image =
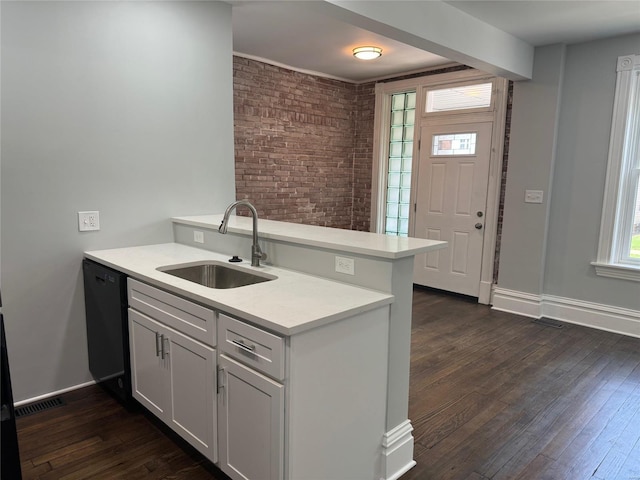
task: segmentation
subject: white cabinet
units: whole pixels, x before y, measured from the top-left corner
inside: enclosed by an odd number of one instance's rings
[[[285,373],[285,339],[221,313],[218,317],[219,359],[219,394],[218,399],[220,468],[234,480],[279,480],[283,479],[284,451],[284,411],[285,389],[282,383]]]
[[[375,480],[388,477],[383,474],[384,461],[381,440],[385,437],[386,393],[388,381],[389,326],[389,306],[384,306],[285,337],[203,306],[129,278],[129,320],[133,394],[136,399],[213,462],[233,480]]]
[[[217,462],[217,421],[215,395],[216,391],[216,355],[214,349],[130,307],[129,312],[129,327],[133,397],[204,455],[213,462]],[[170,302],[171,298],[164,296],[164,300]],[[178,301],[186,301],[175,296]]]
[[[219,356],[220,379],[218,400],[220,460],[219,467],[233,479],[250,480],[279,480],[283,478],[284,450],[284,386],[224,355]]]
[[[128,299],[130,307],[184,334],[212,347],[216,346],[216,329],[215,312],[211,309],[133,279],[128,278]]]
[[[388,307],[366,312],[285,338],[220,313],[218,317],[218,365],[220,370],[218,403],[219,427],[219,467],[234,480],[376,480],[382,478],[381,440],[385,433],[385,425],[389,316]]]
[[[224,353],[229,357],[236,359],[253,369],[277,380],[283,381],[285,374],[285,342],[283,338],[223,314],[219,313],[218,323],[219,335],[218,333],[220,353]]]
[[[160,330],[164,330],[162,326],[132,309],[129,309],[129,329],[132,375],[132,386],[133,396],[144,406],[158,417],[164,420],[170,399],[169,390],[170,385],[167,379],[169,368],[169,358],[160,356],[160,342],[164,341]]]

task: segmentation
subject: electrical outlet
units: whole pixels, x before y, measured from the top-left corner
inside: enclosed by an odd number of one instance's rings
[[[100,230],[99,215],[99,211],[85,211],[81,212],[78,212],[78,227],[79,231],[93,231]]]
[[[352,258],[337,256],[335,258],[335,272],[351,275],[355,275],[355,260]]]
[[[534,203],[541,204],[543,201],[543,191],[537,190],[525,190],[525,203]]]
[[[195,229],[193,233],[194,237],[194,242],[199,243],[204,243],[204,233],[201,231],[195,231]]]

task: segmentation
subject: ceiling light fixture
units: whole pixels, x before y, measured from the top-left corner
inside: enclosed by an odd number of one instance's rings
[[[353,49],[353,55],[357,58],[363,60],[370,60],[378,58],[382,55],[382,48],[373,46],[362,46]]]

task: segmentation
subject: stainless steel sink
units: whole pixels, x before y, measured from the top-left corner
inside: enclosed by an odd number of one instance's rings
[[[246,270],[238,268],[233,268],[221,263],[210,262],[196,264],[159,267],[158,270],[163,272],[210,288],[221,289],[235,288],[269,281],[278,278],[272,275],[262,274],[258,275]]]

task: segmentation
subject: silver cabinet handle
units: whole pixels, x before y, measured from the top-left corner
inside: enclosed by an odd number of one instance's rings
[[[244,343],[244,340],[236,341],[238,340],[231,340],[231,344],[232,343],[245,351],[253,353],[255,352],[256,346],[254,345],[248,345]]]
[[[160,355],[161,347],[159,344],[160,335],[159,332],[155,332],[156,351],[156,357],[158,357]]]
[[[161,351],[161,358],[164,360],[169,354],[169,337],[165,337],[164,335],[161,335],[161,346],[162,344]]]
[[[223,367],[219,367],[218,370],[218,378],[217,393],[220,394],[221,392],[225,387],[224,381],[225,377],[225,368]]]

